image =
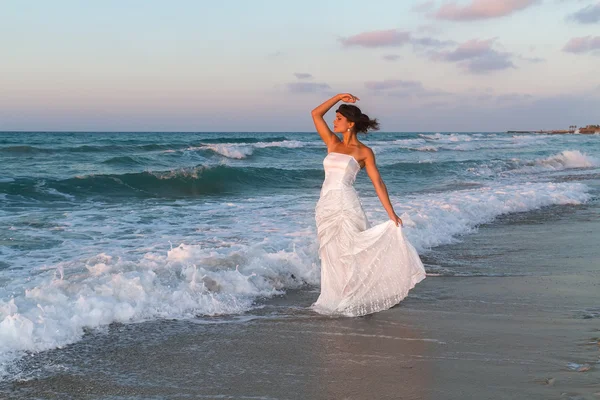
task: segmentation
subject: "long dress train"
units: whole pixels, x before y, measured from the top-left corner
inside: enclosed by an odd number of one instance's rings
[[[316,311],[323,314],[337,314],[349,316],[361,316],[390,308],[401,301],[416,284],[425,278],[425,270],[417,252],[404,235],[402,227],[397,227],[392,220],[370,227],[368,221],[353,185],[360,166],[354,157],[346,154],[331,152],[324,158],[325,177],[315,214],[319,243],[319,256],[321,260],[321,294],[312,307]]]

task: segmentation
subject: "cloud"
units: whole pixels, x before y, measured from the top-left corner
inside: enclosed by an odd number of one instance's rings
[[[318,92],[330,89],[329,85],[325,83],[307,82],[292,82],[287,85],[289,91],[293,93],[311,93]]]
[[[567,17],[567,19],[576,21],[577,22],[585,24],[591,24],[600,22],[600,2],[593,5],[590,5],[574,13]]]
[[[492,48],[496,39],[481,40],[474,39],[461,44],[458,48],[452,51],[443,51],[430,53],[433,60],[448,62],[456,62],[463,68],[472,73],[486,73],[492,71],[512,68],[516,68],[511,60],[512,54],[507,52],[500,52]]]
[[[407,31],[399,31],[394,28],[389,30],[381,30],[364,32],[345,38],[341,38],[340,41],[344,47],[356,46],[369,48],[390,47],[401,47],[407,44],[412,44],[416,46],[433,47],[443,47],[456,43],[452,41],[442,41],[437,39],[425,37],[417,38],[413,37],[411,33]]]
[[[526,8],[540,1],[538,0],[472,0],[470,4],[462,6],[455,2],[451,2],[443,5],[432,15],[435,19],[458,21],[466,21],[495,18],[502,17]]]
[[[497,70],[501,70],[511,68],[516,68],[516,66],[510,61],[508,53],[501,53],[491,50],[486,56],[477,58],[469,61],[464,64],[464,68],[468,70],[473,73],[479,74]]]
[[[314,77],[311,74],[307,73],[294,73],[297,79],[302,80],[307,79],[311,79]]]
[[[383,55],[382,58],[387,61],[396,61],[402,58],[400,56],[396,54],[385,54],[387,55]]]
[[[427,47],[444,47],[456,44],[456,42],[452,41],[443,41],[433,38],[424,37],[422,38],[415,38],[410,41],[414,45],[422,46]]]
[[[389,30],[382,30],[359,33],[359,34],[346,38],[339,39],[344,46],[357,46],[374,48],[377,47],[398,47],[409,43],[411,35],[410,32],[400,31],[394,29]]]
[[[565,52],[575,53],[578,54],[596,51],[600,51],[600,36],[586,36],[584,37],[578,37],[570,39],[568,43],[561,49]]]
[[[476,58],[486,54],[490,51],[495,39],[481,40],[473,39],[461,44],[455,51],[445,51],[437,53],[437,59],[453,62],[466,60]]]

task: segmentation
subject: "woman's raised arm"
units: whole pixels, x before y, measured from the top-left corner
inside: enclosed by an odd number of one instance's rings
[[[323,117],[337,102],[342,101],[350,103],[354,103],[360,99],[348,93],[335,95],[331,98],[312,110],[311,114],[318,133],[328,148],[335,141],[339,141],[339,139],[329,128]]]

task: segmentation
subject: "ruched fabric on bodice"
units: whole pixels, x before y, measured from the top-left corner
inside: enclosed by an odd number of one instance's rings
[[[319,256],[321,260],[321,294],[312,307],[316,311],[323,314],[354,316],[364,315],[387,309],[400,302],[417,283],[425,278],[425,269],[416,251],[406,238],[402,228],[389,221],[370,227],[358,196],[353,186],[357,175],[361,168],[357,160],[346,154],[331,152],[324,159],[325,178],[315,212],[315,216],[319,241]]]
[[[352,156],[345,154],[332,152],[324,159],[323,163],[325,171],[325,179],[323,185],[322,184],[321,196],[325,195],[330,190],[338,189],[341,190],[354,190],[353,185],[357,175],[361,168],[357,161]]]

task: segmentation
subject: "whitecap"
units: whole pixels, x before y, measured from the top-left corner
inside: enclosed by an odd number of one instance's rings
[[[585,154],[578,150],[565,150],[560,153],[547,157],[534,160],[535,161],[524,161],[517,159],[511,160],[518,165],[525,165],[518,168],[511,172],[520,172],[531,173],[547,171],[555,171],[568,169],[589,168],[600,167],[600,161],[598,158]]]

